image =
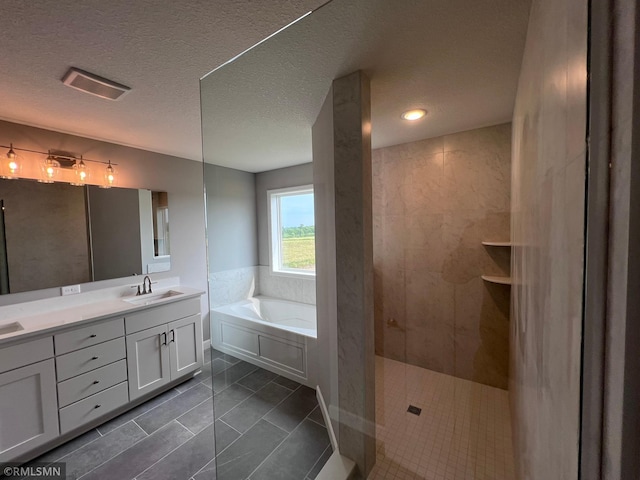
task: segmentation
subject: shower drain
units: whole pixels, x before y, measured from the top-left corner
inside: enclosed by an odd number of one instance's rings
[[[407,412],[411,413],[418,416],[421,414],[421,408],[417,407],[413,405],[409,405]]]

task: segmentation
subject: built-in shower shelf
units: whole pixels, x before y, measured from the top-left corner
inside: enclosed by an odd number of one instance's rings
[[[481,278],[485,281],[492,283],[506,285],[511,285],[512,281],[511,277],[499,276],[482,275],[483,276]]]
[[[509,241],[482,241],[482,245],[488,246],[501,247],[511,247],[512,243]]]

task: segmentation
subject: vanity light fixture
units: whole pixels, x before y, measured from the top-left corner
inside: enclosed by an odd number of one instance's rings
[[[115,163],[89,159],[82,156],[77,157],[70,153],[50,150],[46,152],[15,147],[10,142],[10,146],[0,144],[0,148],[8,148],[6,156],[0,156],[0,178],[7,179],[15,179],[22,178],[21,173],[23,166],[23,158],[16,151],[28,152],[47,156],[39,164],[39,174],[37,180],[41,183],[54,183],[54,181],[67,181],[72,185],[81,186],[89,184],[92,169],[84,162],[88,162],[106,165],[104,178],[98,180],[103,188],[109,188],[115,185],[116,181]],[[72,181],[63,179],[67,175],[60,175],[60,171],[73,170]],[[34,178],[31,174],[31,168],[29,174],[25,178]]]
[[[14,150],[11,143],[5,158],[2,159],[2,165],[0,165],[0,178],[7,179],[18,179],[21,167],[21,162],[18,156]]]
[[[83,186],[87,183],[89,176],[89,170],[85,163],[84,164],[82,154],[79,161],[76,159],[74,164],[72,168],[74,169],[75,181],[71,183],[71,185],[78,186]]]
[[[100,186],[102,187],[100,188],[111,188],[115,183],[116,172],[112,165],[110,160],[109,159],[108,165],[105,170],[104,179],[104,184]]]
[[[60,163],[51,155],[51,151],[49,151],[48,156],[42,161],[41,168],[41,178],[37,180],[41,183],[53,183],[55,178],[57,177],[60,166]]]
[[[411,109],[413,110],[409,110],[402,113],[401,117],[405,120],[411,121],[415,121],[420,119],[424,117],[427,113],[428,112],[424,109]]]

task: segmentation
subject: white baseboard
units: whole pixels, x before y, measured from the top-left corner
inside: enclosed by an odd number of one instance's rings
[[[203,348],[205,351],[211,347],[211,341],[210,339],[203,341]]]

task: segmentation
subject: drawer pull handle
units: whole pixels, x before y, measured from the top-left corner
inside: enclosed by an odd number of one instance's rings
[[[101,406],[102,405],[98,404],[93,408],[97,409],[101,407]]]
[[[169,343],[174,342],[175,342],[175,330],[171,329],[173,330],[170,331],[172,335],[172,337]]]
[[[90,338],[94,338],[98,335],[95,334],[92,334],[91,333]]]
[[[95,360],[99,358],[98,356],[94,356],[93,355],[92,360]]]
[[[162,345],[167,345],[167,336],[166,332],[162,332],[161,334],[163,337]]]
[[[95,384],[99,384],[100,382],[98,380],[94,380],[96,381],[93,381],[94,386]]]

